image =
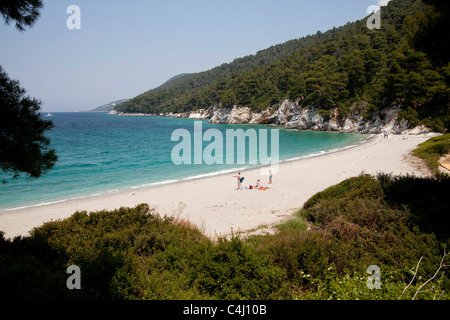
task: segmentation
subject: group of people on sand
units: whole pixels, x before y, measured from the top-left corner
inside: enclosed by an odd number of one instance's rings
[[[260,179],[257,179],[257,181],[256,185],[250,185],[248,188],[248,189],[263,190],[269,189],[269,187],[263,187],[261,184]],[[242,186],[242,182],[243,182],[245,178],[242,176],[240,172],[238,172],[238,174],[232,177],[238,178],[237,179],[237,190],[241,190]],[[272,173],[273,172],[269,171],[269,179],[268,184],[272,184]]]
[[[389,134],[388,133],[384,133],[383,136],[385,138],[389,138]],[[407,137],[403,136],[398,139],[400,140],[407,140]]]

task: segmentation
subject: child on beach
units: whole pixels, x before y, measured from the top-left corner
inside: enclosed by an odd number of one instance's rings
[[[245,177],[242,177],[240,172],[239,171],[238,175],[232,177],[236,177],[237,179],[237,190],[240,190],[242,182],[243,182],[244,178]]]

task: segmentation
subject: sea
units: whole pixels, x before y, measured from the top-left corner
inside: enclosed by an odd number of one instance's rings
[[[192,139],[192,154],[194,150],[194,130],[201,128],[202,135],[208,131],[223,134],[224,140],[228,131],[242,129],[246,133],[250,129],[262,134],[266,129],[268,143],[266,155],[270,155],[272,130],[278,130],[279,142],[279,161],[283,162],[312,157],[353,147],[365,142],[370,136],[358,134],[288,130],[279,127],[258,125],[216,124],[209,123],[205,120],[199,120],[164,117],[128,116],[110,115],[106,113],[84,112],[56,112],[40,114],[42,118],[53,122],[54,126],[46,134],[59,159],[52,168],[36,179],[23,176],[13,179],[2,173],[2,179],[6,183],[0,183],[0,212],[61,202],[68,200],[155,186],[228,173],[236,173],[252,167],[264,165],[260,162],[249,164],[250,143],[245,143],[246,163],[237,163],[237,154],[234,163],[227,164],[225,160],[226,152],[239,152],[237,142],[234,150],[224,150],[224,164],[194,163],[194,154],[192,164],[183,163],[179,164],[174,163],[173,150],[182,140],[172,138],[174,132],[190,132]],[[203,151],[215,139],[200,142]]]

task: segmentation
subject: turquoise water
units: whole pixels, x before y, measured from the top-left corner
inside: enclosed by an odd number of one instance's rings
[[[182,128],[186,129],[194,136],[194,122],[199,120],[158,117],[123,117],[101,113],[54,113],[52,117],[42,116],[53,121],[54,127],[47,135],[59,158],[54,167],[38,179],[19,178],[0,185],[0,209],[11,209],[44,204],[93,195],[115,192],[129,189],[203,177],[254,166],[247,163],[227,165],[187,164],[175,165],[172,161],[171,155],[172,149],[180,142],[171,140],[173,131]],[[212,124],[202,121],[202,131],[213,128],[221,131],[225,137],[225,129],[243,129],[268,130],[267,136],[270,143],[271,130],[279,129],[279,159],[283,161],[334,151],[360,143],[368,137],[363,135],[322,132],[302,132],[271,127],[244,125],[224,125]],[[203,142],[204,149],[211,142]],[[270,155],[271,145],[268,149]]]

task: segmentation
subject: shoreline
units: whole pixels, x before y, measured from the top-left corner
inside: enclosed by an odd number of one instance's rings
[[[354,146],[312,156],[280,162],[278,173],[274,175],[273,183],[268,190],[236,190],[236,180],[230,177],[239,169],[204,177],[180,179],[171,183],[156,183],[152,186],[139,186],[126,190],[65,200],[45,205],[37,205],[20,209],[9,209],[0,213],[0,231],[5,231],[5,237],[26,236],[31,229],[49,221],[67,218],[77,211],[96,211],[117,209],[121,207],[132,207],[141,203],[147,203],[160,214],[190,221],[206,235],[212,237],[253,230],[263,225],[267,226],[285,219],[302,207],[304,202],[312,195],[351,176],[358,176],[361,172],[373,174],[380,172],[399,174],[414,174],[424,176],[429,175],[427,169],[418,169],[408,155],[418,144],[437,134],[409,135],[405,141],[401,135],[392,135],[385,140],[381,134],[370,136]],[[267,177],[261,175],[259,166],[247,169],[241,169],[245,178],[243,186],[255,184],[257,178],[261,179],[262,185],[267,187]]]
[[[269,165],[259,165],[247,167],[243,164],[244,167],[233,168],[210,172],[197,174],[190,176],[146,183],[122,187],[121,189],[116,188],[114,189],[105,190],[82,194],[67,198],[62,198],[54,200],[48,200],[44,202],[26,204],[15,207],[0,208],[0,214],[12,211],[16,211],[24,209],[33,208],[71,201],[76,201],[99,196],[112,195],[132,191],[137,189],[150,188],[177,183],[213,177],[233,173],[240,170],[251,170],[266,167]],[[339,152],[367,143],[372,139],[376,138],[377,134],[366,134],[356,133],[359,135],[364,135],[368,137],[349,145],[342,147],[314,153],[285,159],[279,161],[279,164],[327,155],[332,153]]]

